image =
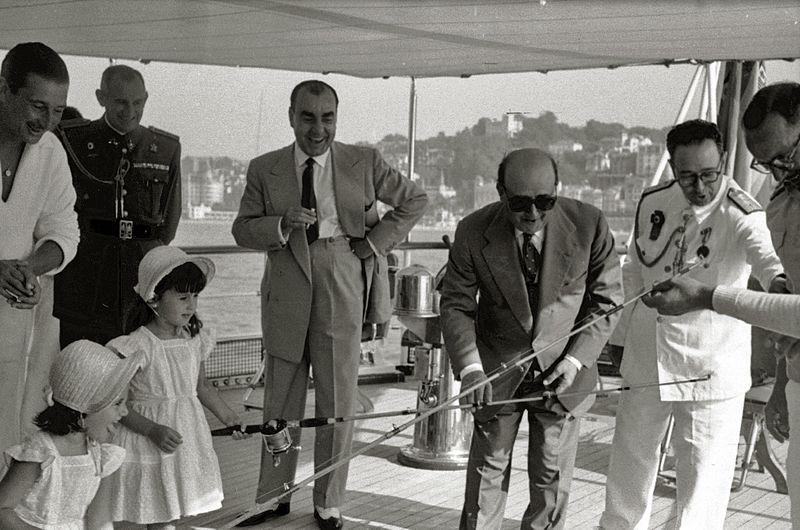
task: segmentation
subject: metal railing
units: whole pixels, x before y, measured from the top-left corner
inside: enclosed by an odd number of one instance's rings
[[[245,335],[241,336],[220,338],[213,352],[205,364],[207,378],[216,386],[227,388],[239,388],[260,383],[252,380],[263,360],[263,350],[261,335]],[[233,245],[223,246],[183,246],[182,250],[191,255],[225,255],[241,253],[263,253],[266,260],[266,252]],[[442,241],[423,242],[407,241],[399,244],[395,250],[408,254],[416,250],[447,250],[447,245]],[[245,297],[259,297],[261,292],[257,289],[252,291],[244,291],[216,294],[204,294],[205,299]],[[619,254],[625,254],[625,245],[617,245],[616,249]]]

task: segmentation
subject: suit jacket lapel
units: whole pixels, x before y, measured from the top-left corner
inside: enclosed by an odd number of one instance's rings
[[[331,147],[332,176],[337,213],[341,229],[348,235],[355,235],[363,233],[364,219],[364,190],[363,173],[359,167],[365,161],[345,145],[334,142]]]
[[[533,324],[523,272],[519,260],[519,255],[513,226],[503,214],[503,210],[499,209],[496,215],[483,234],[487,242],[482,252],[488,267],[495,281],[507,302],[516,319],[526,332],[530,332]]]
[[[293,144],[281,150],[279,157],[271,168],[266,183],[270,198],[275,212],[284,212],[291,206],[299,206],[301,201],[301,192],[296,173],[294,162]],[[293,230],[289,238],[288,244],[299,265],[310,281],[311,277],[310,260],[307,241],[303,232],[298,230]]]
[[[536,341],[542,330],[546,329],[549,313],[548,308],[560,295],[563,280],[570,267],[570,261],[576,245],[574,224],[557,206],[547,224],[542,255],[542,267],[539,278],[539,313],[534,327],[533,340]]]

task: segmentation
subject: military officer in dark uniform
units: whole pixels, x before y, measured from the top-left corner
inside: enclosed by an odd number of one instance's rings
[[[56,277],[54,315],[61,320],[61,346],[82,338],[102,343],[128,331],[125,326],[126,313],[133,303],[138,264],[145,253],[153,247],[168,243],[174,238],[181,211],[180,168],[180,145],[178,137],[152,127],[144,128],[140,122],[148,95],[141,73],[127,66],[115,64],[104,71],[96,97],[105,111],[100,119],[93,121],[79,119],[60,123],[60,137],[67,153],[77,196],[76,204],[81,236],[77,256],[67,268]]]

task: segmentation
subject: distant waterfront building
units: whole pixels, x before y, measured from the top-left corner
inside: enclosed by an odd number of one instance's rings
[[[614,174],[631,175],[635,173],[637,157],[636,153],[622,152],[609,153],[609,171]]]
[[[622,197],[621,187],[615,186],[602,190],[602,209],[604,213],[614,215],[625,213],[625,203]]]
[[[587,155],[585,165],[585,173],[599,173],[609,171],[611,166],[610,159],[608,153],[601,151],[597,151]]]
[[[208,206],[204,205],[192,206],[190,204],[187,217],[192,220],[213,221],[227,221],[232,222],[236,219],[238,212],[236,211],[231,211],[213,210]]]
[[[603,190],[596,188],[586,187],[581,190],[577,198],[581,201],[594,206],[599,209],[603,209]]]
[[[476,175],[473,188],[474,202],[474,211],[498,200],[498,196],[494,181],[488,180]]]
[[[635,174],[639,176],[650,177],[654,175],[656,170],[665,150],[665,144],[661,143],[656,143],[640,147],[636,154],[636,165]]]
[[[521,112],[509,112],[504,115],[504,119],[506,126],[507,136],[509,137],[513,136],[523,130],[523,120],[525,113]]]
[[[646,179],[639,177],[634,177],[626,180],[622,188],[622,194],[625,205],[625,211],[630,214],[633,214],[640,199],[643,191],[645,187]]]
[[[583,145],[580,143],[568,140],[561,140],[548,146],[548,150],[551,155],[557,158],[561,157],[564,153],[569,152],[583,151]]]
[[[188,189],[184,196],[190,205],[195,206],[202,205],[211,206],[223,202],[224,198],[224,187],[223,182],[215,177],[211,169],[205,171],[194,175],[189,175],[188,184]]]
[[[508,112],[499,120],[491,120],[486,123],[486,136],[500,136],[511,137],[515,135],[523,129],[523,121],[525,114],[524,112]]]

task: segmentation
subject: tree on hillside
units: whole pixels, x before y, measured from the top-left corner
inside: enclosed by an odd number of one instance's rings
[[[587,141],[590,142],[597,143],[601,140],[608,137],[618,137],[626,130],[625,126],[620,123],[605,123],[594,120],[588,120],[584,129],[585,131]]]

